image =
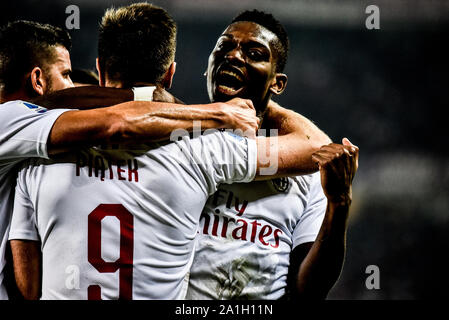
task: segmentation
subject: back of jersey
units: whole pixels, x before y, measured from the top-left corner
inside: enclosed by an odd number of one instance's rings
[[[190,140],[186,137],[181,141],[149,150],[115,150],[87,149],[52,161],[32,160],[19,175],[10,239],[40,240],[42,244],[43,260],[42,299],[179,299],[182,292],[183,280],[190,266],[194,240],[200,215],[208,196],[214,192],[218,183],[237,181],[247,182],[254,178],[256,163],[256,149],[254,141],[240,138],[224,133],[216,133]]]

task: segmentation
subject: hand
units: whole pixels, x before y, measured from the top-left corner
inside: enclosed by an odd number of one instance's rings
[[[318,163],[319,168],[321,175],[321,181],[324,192],[329,202],[350,204],[352,200],[352,182],[358,167],[359,148],[351,143],[347,138],[343,138],[342,144],[333,143],[323,146],[316,152],[312,155],[312,159]]]
[[[238,98],[235,98],[226,102],[222,104],[222,109],[224,116],[225,127],[230,128],[236,130],[241,130],[244,136],[251,138],[255,138],[256,134],[260,124],[260,119],[256,115],[255,109],[251,100]]]

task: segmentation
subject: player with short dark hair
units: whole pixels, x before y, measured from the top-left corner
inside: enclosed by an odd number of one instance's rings
[[[111,83],[120,82],[122,86],[130,88],[141,82],[158,84],[162,81],[167,81],[164,76],[172,66],[175,58],[177,26],[173,19],[161,8],[151,7],[141,3],[137,3],[125,8],[113,9],[108,9],[102,18],[99,29],[98,48],[98,65],[101,72],[99,73],[101,81]],[[142,55],[142,52],[150,52],[146,55]],[[164,22],[156,24],[152,21]]]
[[[346,223],[350,206],[352,180],[357,169],[358,149],[345,139],[343,145],[330,143],[311,153],[311,157],[319,166],[321,172],[307,175],[286,177],[269,181],[258,181],[245,184],[221,185],[218,190],[208,201],[202,213],[194,260],[191,266],[187,299],[279,299],[283,297],[324,298],[338,277],[342,266],[345,248]],[[294,146],[293,141],[301,141],[301,136],[288,141],[298,115],[281,107],[270,100],[272,96],[283,92],[288,78],[282,73],[288,50],[288,37],[280,23],[270,14],[254,10],[244,12],[236,17],[220,36],[209,58],[207,73],[207,87],[211,101],[220,101],[235,97],[251,99],[262,118],[262,128],[279,128],[279,147]],[[281,160],[285,163],[299,161],[298,157],[286,157]]]
[[[13,191],[17,172],[15,168],[18,162],[29,157],[48,157],[47,142],[53,124],[66,110],[57,110],[49,112],[39,106],[21,101],[7,101],[17,99],[25,99],[35,97],[56,90],[73,86],[69,75],[71,68],[69,51],[71,43],[69,35],[60,28],[28,21],[15,21],[7,24],[0,29],[0,103],[0,169],[0,299],[7,299],[8,295],[6,291],[4,278],[6,263],[5,256],[9,226],[13,202]]]
[[[243,104],[222,104],[189,106],[133,101],[95,110],[75,111],[64,109],[50,111],[38,105],[27,102],[38,96],[74,89],[70,76],[71,65],[69,52],[70,38],[66,31],[56,27],[29,21],[16,21],[3,26],[0,31],[0,120],[0,284],[0,299],[7,299],[8,295],[4,286],[5,254],[13,203],[14,187],[16,179],[18,163],[28,158],[47,158],[61,151],[87,145],[111,142],[136,141],[153,141],[169,137],[172,128],[192,129],[194,120],[203,120],[203,126],[239,127],[244,130],[257,127],[257,119],[250,108],[243,108]],[[68,97],[76,98],[72,92]]]
[[[1,40],[0,47],[0,101],[14,100],[17,95],[24,95],[32,98],[43,94],[73,86],[70,77],[71,67],[70,62],[69,51],[71,47],[71,39],[68,33],[62,29],[48,24],[41,24],[36,22],[22,20],[9,23],[0,30],[0,36]]]
[[[256,176],[256,168],[265,166],[258,163],[256,141],[225,132],[216,132],[193,139],[184,136],[181,141],[152,146],[131,144],[121,145],[117,148],[97,147],[63,155],[52,161],[30,160],[24,165],[17,181],[14,211],[10,235],[19,286],[28,299],[40,297],[39,275],[39,259],[33,258],[41,246],[35,243],[34,248],[20,240],[42,241],[42,299],[114,299],[171,299],[183,297],[184,277],[190,265],[199,217],[208,196],[214,192],[219,183],[248,182]],[[152,27],[142,30],[140,20],[146,21],[147,12],[160,8],[145,3],[111,10],[106,13],[107,19],[117,20],[117,26],[134,25],[135,29],[124,28],[123,33],[152,33],[165,23],[163,16],[151,21]],[[148,89],[167,84],[163,79],[172,79],[174,69],[169,68],[156,81],[151,74],[143,78],[121,80],[118,76],[109,83],[109,69],[103,72],[99,63],[99,74],[105,74],[102,84],[116,86],[134,85],[136,81],[146,85]],[[108,24],[121,37],[121,28]],[[146,48],[140,51],[140,55],[152,55]],[[126,11],[133,11],[138,6],[138,14],[127,15]],[[127,58],[117,54],[117,62]],[[99,62],[107,57],[99,56]],[[22,250],[28,254],[19,255]],[[118,279],[114,274],[118,270]],[[299,170],[292,167],[288,170]]]
[[[274,52],[276,55],[276,72],[283,72],[286,64],[290,45],[288,35],[284,27],[272,14],[266,13],[262,11],[256,10],[247,10],[249,11],[244,11],[238,15],[232,20],[231,24],[236,22],[243,21],[250,21],[256,23],[273,32],[277,36],[273,40],[272,46],[275,48]]]

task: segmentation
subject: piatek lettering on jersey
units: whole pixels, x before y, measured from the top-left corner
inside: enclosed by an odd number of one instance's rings
[[[89,177],[97,178],[103,181],[106,179],[112,180],[116,179],[126,181],[135,182],[139,182],[138,165],[137,160],[133,158],[125,159],[115,159],[99,154],[92,154],[78,153],[76,159],[76,164],[75,168],[76,172],[76,176],[80,176],[82,168],[87,168],[88,172],[87,173]]]
[[[229,209],[227,213],[234,211],[235,218],[222,215],[220,209],[217,208],[214,210],[215,214],[208,210],[203,211],[200,218],[201,227],[198,232],[202,232],[203,234],[226,238],[230,237],[237,240],[249,241],[255,243],[257,242],[265,246],[270,246],[273,248],[279,248],[279,236],[283,231],[277,228],[275,229],[270,225],[263,221],[255,220],[251,220],[242,217],[249,202],[245,199],[240,204],[240,199],[234,195],[232,191],[228,191],[223,189],[218,189],[213,196],[211,205],[217,206],[225,196],[226,200],[226,209]]]

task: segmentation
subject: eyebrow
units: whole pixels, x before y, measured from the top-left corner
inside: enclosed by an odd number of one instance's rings
[[[226,34],[223,34],[219,37],[226,37],[233,38],[235,37],[231,34],[230,34],[224,33]]]
[[[270,45],[268,43],[268,46],[261,42],[254,40],[249,40],[246,44],[252,45],[269,49],[270,48],[266,48]],[[232,39],[234,39],[234,36],[231,34],[223,34],[219,37],[226,37]]]

